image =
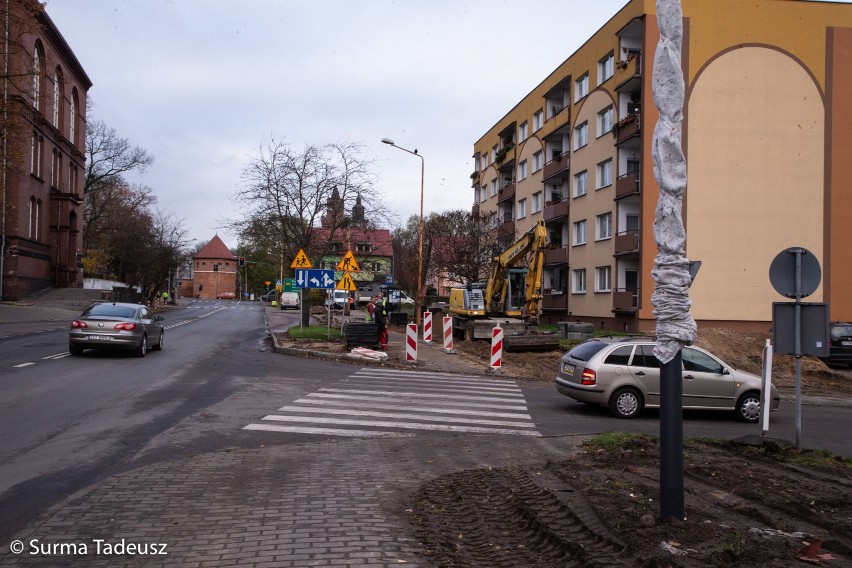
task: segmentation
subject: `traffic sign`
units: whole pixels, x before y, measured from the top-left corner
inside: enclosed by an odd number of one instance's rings
[[[351,250],[348,250],[345,256],[341,260],[338,264],[336,268],[337,271],[352,272],[360,272],[360,269],[354,256]]]
[[[284,278],[284,291],[287,292],[293,292],[295,287],[294,284],[294,279],[292,278]]]
[[[330,269],[297,269],[295,272],[295,283],[298,288],[310,288],[333,289],[335,284],[334,277],[334,270]]]
[[[306,254],[303,249],[299,249],[298,253],[292,262],[290,268],[304,269],[308,269],[312,268],[312,265]]]
[[[338,284],[337,283],[336,289],[353,291],[357,289],[357,287],[350,273],[346,271]]]

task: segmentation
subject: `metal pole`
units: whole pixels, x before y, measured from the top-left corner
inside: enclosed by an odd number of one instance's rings
[[[671,361],[661,364],[660,381],[661,394],[660,417],[660,436],[661,456],[660,479],[661,502],[660,518],[664,520],[668,518],[684,519],[683,439],[682,400],[682,352],[679,350]]]
[[[424,222],[424,190],[425,168],[425,159],[420,155],[421,161],[421,181],[420,204],[419,235],[418,277],[417,298],[415,307],[416,311],[416,323],[418,330],[421,329],[421,325],[423,293],[422,287],[423,283],[422,270],[423,272],[423,244]]]
[[[795,256],[795,309],[794,324],[795,328],[794,332],[795,382],[795,396],[796,400],[795,413],[796,439],[796,448],[801,451],[801,360],[802,356],[801,337],[801,299],[802,295],[801,268],[802,249],[798,248],[794,250]]]

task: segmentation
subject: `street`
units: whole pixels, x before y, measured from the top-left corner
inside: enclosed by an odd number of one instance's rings
[[[262,559],[294,566],[325,558],[328,565],[358,565],[367,557],[380,565],[417,564],[418,546],[407,534],[405,502],[421,484],[446,473],[567,458],[588,435],[615,430],[658,434],[659,414],[650,410],[634,420],[617,420],[602,408],[590,408],[557,394],[552,383],[353,365],[272,353],[260,303],[197,301],[165,313],[165,349],[140,359],[124,354],[88,351],[81,357],[67,356],[67,331],[20,335],[0,340],[0,427],[4,433],[0,445],[0,565],[39,564],[38,554],[22,559],[6,546],[14,537],[43,542],[151,538],[168,545],[171,563],[201,556]],[[804,406],[804,444],[850,456],[852,444],[842,429],[852,417],[849,407]],[[684,435],[734,438],[760,433],[757,425],[746,425],[725,414],[686,413]],[[769,436],[793,440],[795,433],[792,405],[785,403],[774,416]],[[90,564],[110,566],[110,557],[90,555]],[[266,537],[275,541],[268,554],[259,549]],[[219,534],[215,547],[200,534]]]

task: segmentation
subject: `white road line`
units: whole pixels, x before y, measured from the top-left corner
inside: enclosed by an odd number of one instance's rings
[[[475,424],[527,428],[535,428],[534,424],[530,422],[507,421],[471,418],[463,418],[448,416],[427,416],[415,413],[399,413],[323,408],[307,409],[303,407],[285,406],[278,410],[284,412],[308,412],[312,414],[325,414],[349,416],[363,416],[375,418],[414,419],[429,422],[448,422],[464,424]],[[263,420],[270,419],[266,416]]]
[[[485,416],[495,418],[506,418],[531,419],[530,414],[525,414],[506,412],[499,412],[468,410],[464,409],[474,405],[463,405],[465,408],[432,407],[410,406],[395,404],[381,404],[359,403],[358,408],[378,409],[389,410],[408,410],[420,412],[435,413],[443,413],[459,415]],[[298,399],[293,404],[305,404],[329,406],[341,406],[352,407],[351,403],[347,401],[306,399]],[[484,407],[493,408],[493,405],[477,405]],[[520,410],[527,411],[526,407],[519,407]]]
[[[30,362],[26,363],[24,363],[12,366],[14,367],[12,368],[21,368],[33,365],[36,363]]]
[[[486,393],[493,392],[500,392],[521,393],[520,388],[514,385],[494,386],[483,386],[475,383],[457,382],[438,382],[428,379],[422,379],[406,378],[402,381],[395,381],[388,378],[378,378],[380,379],[366,381],[362,380],[351,380],[339,383],[340,386],[349,386],[353,385],[365,387],[388,386],[402,386],[414,388],[421,388],[455,389],[473,390]]]
[[[414,436],[411,434],[382,431],[356,430],[350,430],[327,428],[317,428],[305,427],[285,426],[265,424],[250,424],[242,428],[246,430],[266,431],[292,433],[316,434],[361,437],[409,437]]]
[[[70,356],[70,352],[65,352],[56,354],[43,357],[42,360],[49,360],[47,359],[55,360],[63,358]]]
[[[377,397],[321,393],[310,393],[308,397],[340,399],[355,401],[390,402],[404,403],[408,404],[427,401],[419,401],[413,398],[397,397]],[[526,405],[515,406],[506,404],[502,401],[493,401],[489,404],[484,403],[464,402],[441,402],[446,406],[459,406],[471,408],[485,408],[505,410],[518,410],[527,411]]]
[[[357,372],[350,377],[353,379],[370,378],[377,378],[403,381],[410,380],[423,379],[442,380],[446,379],[456,383],[472,384],[486,386],[504,387],[517,386],[514,381],[506,379],[491,379],[483,377],[464,375],[455,375],[440,373],[416,372],[399,370],[382,372],[379,370],[363,370]]]
[[[438,393],[411,392],[347,389],[322,388],[318,392],[347,393],[369,395],[377,395],[403,397],[428,398],[480,401],[514,402],[518,400],[524,401],[523,394],[495,394],[491,396],[473,396]]]
[[[483,428],[411,422],[371,421],[361,420],[352,420],[320,417],[309,419],[305,417],[268,415],[262,419],[283,422],[305,422],[325,424],[383,427],[424,430],[476,433],[505,434],[541,437],[537,431],[496,428]]]

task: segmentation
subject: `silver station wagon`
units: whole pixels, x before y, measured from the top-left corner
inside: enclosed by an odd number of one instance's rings
[[[139,304],[110,302],[93,304],[71,323],[69,334],[69,350],[72,355],[81,355],[86,348],[129,350],[139,357],[144,357],[149,347],[155,350],[162,350],[164,341],[163,318],[152,314],[148,307]]]
[[[658,408],[660,404],[660,363],[654,355],[655,340],[651,338],[597,338],[588,340],[576,346],[562,357],[560,370],[556,382],[557,390],[562,394],[590,405],[607,405],[612,414],[620,418],[634,418],[644,408]],[[761,393],[762,386],[760,377],[733,368],[708,352],[692,345],[682,349],[683,379],[683,408],[733,411],[738,419],[747,422],[757,422],[760,415]],[[771,386],[771,410],[778,410],[780,398],[776,389]]]

